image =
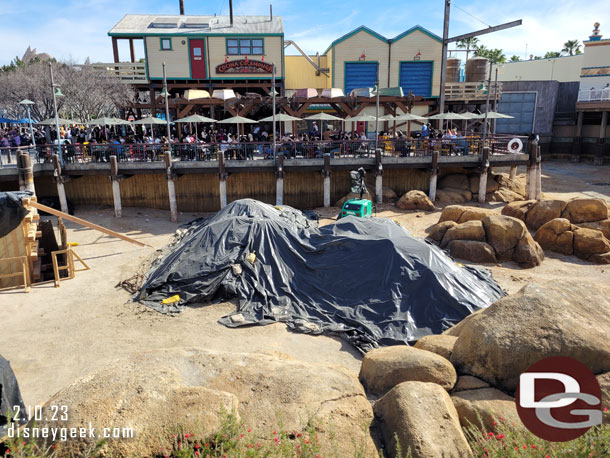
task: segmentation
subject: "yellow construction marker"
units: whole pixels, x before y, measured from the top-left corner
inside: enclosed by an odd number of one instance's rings
[[[160,302],[164,305],[170,304],[174,304],[180,301],[180,297],[179,295],[175,295],[170,297],[169,297]]]

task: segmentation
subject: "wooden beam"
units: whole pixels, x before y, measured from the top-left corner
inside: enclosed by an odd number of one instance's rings
[[[26,207],[29,206],[33,207],[51,214],[90,228],[106,234],[140,246],[150,246],[146,244],[95,224],[52,208],[32,201],[26,198],[27,199],[23,199],[23,203]]]
[[[178,112],[178,119],[185,117],[190,113],[194,105],[195,104],[190,103],[183,109]]]
[[[134,63],[136,62],[135,59],[134,40],[135,39],[131,38],[129,39],[130,51],[131,62]]]
[[[112,37],[113,55],[114,59],[114,63],[119,63],[119,54],[117,38],[116,37]]]

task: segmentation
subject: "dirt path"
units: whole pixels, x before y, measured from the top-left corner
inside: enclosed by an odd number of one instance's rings
[[[9,360],[18,378],[25,402],[30,405],[44,402],[58,390],[76,378],[130,353],[146,349],[191,346],[242,352],[282,352],[300,360],[342,365],[357,373],[360,365],[360,355],[347,344],[336,338],[289,333],[283,324],[229,330],[215,321],[232,310],[234,305],[227,303],[189,309],[175,317],[164,316],[129,302],[130,294],[113,286],[137,271],[143,261],[155,255],[155,251],[170,241],[177,225],[169,222],[168,212],[124,207],[122,220],[115,219],[110,208],[79,208],[77,216],[127,234],[152,246],[144,249],[68,223],[69,240],[81,244],[75,249],[93,269],[78,273],[75,279],[63,282],[60,288],[47,285],[35,287],[29,295],[17,290],[0,293],[0,353]],[[533,269],[524,270],[512,263],[491,267],[495,278],[510,294],[531,280],[586,279],[606,283],[610,281],[610,266],[596,266],[572,257],[548,255],[543,265]],[[576,189],[581,194],[597,193],[610,200],[610,186],[599,186],[589,183],[610,182],[610,167],[551,163],[545,170],[543,189],[552,197],[571,197]],[[425,236],[427,227],[437,222],[439,213],[403,212],[390,205],[383,205],[378,216],[394,218],[416,236]],[[202,215],[187,213],[180,216],[180,224]],[[336,209],[318,209],[324,216],[333,217],[338,213]]]

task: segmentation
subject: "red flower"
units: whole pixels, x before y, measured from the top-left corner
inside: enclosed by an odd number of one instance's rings
[[[198,449],[200,448],[200,445],[199,444],[195,444],[195,448]]]
[[[273,435],[277,435],[277,431],[275,429],[273,432]]]
[[[518,446],[517,446],[515,446],[515,450],[517,450],[518,452],[519,448]],[[548,457],[547,456],[547,458],[548,458]]]
[[[493,423],[493,426],[496,426],[497,424],[497,423],[495,420]]]
[[[260,448],[260,443],[257,443],[256,446],[258,448]]]
[[[240,434],[240,438],[243,438],[244,436],[244,434]]]
[[[303,441],[307,444],[309,444],[309,441],[310,440],[306,439]]]
[[[23,440],[22,445],[25,446],[26,444],[25,440],[24,442]]]
[[[195,455],[198,456],[200,455],[199,451],[195,451]]]
[[[534,444],[532,444],[531,447],[532,449],[536,449],[536,445]]]
[[[209,442],[208,444],[207,442],[205,445],[206,448],[209,448],[210,446]]]
[[[297,433],[297,437],[301,437],[303,435],[301,433]]]
[[[523,449],[527,449],[528,448],[527,445],[523,445]]]
[[[250,433],[251,431],[250,427],[249,429],[248,427],[247,432]]]
[[[608,408],[606,407],[605,406],[603,410],[606,414],[608,412]]]
[[[504,437],[504,435],[503,434],[499,434],[495,437],[498,439],[503,439]]]
[[[279,442],[279,438],[275,437],[277,438],[274,438],[274,440],[275,442]]]
[[[494,433],[493,432],[489,432],[488,435],[489,437],[493,437],[494,435]]]
[[[184,436],[187,440],[189,438],[189,434],[184,434]]]

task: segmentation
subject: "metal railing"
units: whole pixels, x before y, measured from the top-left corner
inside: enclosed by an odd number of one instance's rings
[[[578,95],[578,102],[587,102],[606,101],[610,101],[610,88],[603,89],[579,90]]]
[[[135,143],[133,144],[78,143],[60,145],[65,163],[98,163],[110,161],[110,156],[115,155],[119,162],[161,162],[171,146],[162,144]],[[378,150],[381,155],[387,157],[421,157],[430,156],[437,150],[441,156],[479,155],[482,151],[483,141],[479,135],[453,138],[381,138],[378,142]],[[226,160],[250,160],[273,159],[273,144],[269,142],[248,142],[244,143],[171,143],[173,161],[216,161],[221,152]],[[286,160],[297,159],[316,159],[328,155],[332,158],[375,158],[375,140],[330,140],[326,141],[280,142],[276,144],[276,155],[283,154]],[[29,152],[34,162],[42,163],[51,161],[52,156],[58,152],[57,145],[46,144],[44,145],[0,148],[0,166],[15,166],[17,154],[23,151]],[[527,152],[528,137],[518,136],[492,135],[484,142],[492,154],[506,154],[518,152]],[[520,151],[510,149],[508,145],[516,137],[522,145]]]

